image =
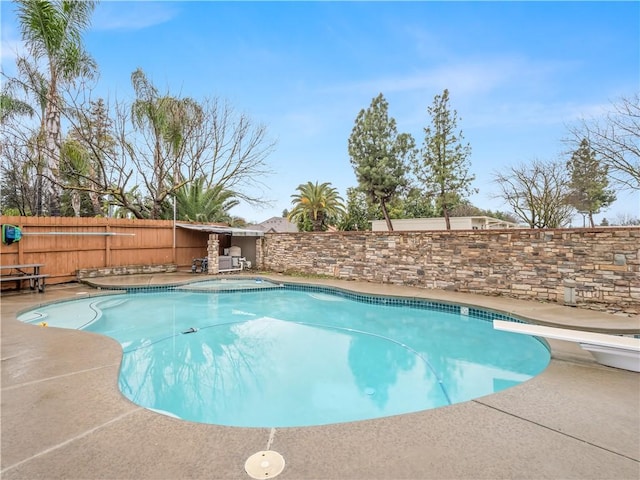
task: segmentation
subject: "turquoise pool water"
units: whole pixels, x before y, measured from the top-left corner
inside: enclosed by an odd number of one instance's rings
[[[550,358],[548,348],[535,338],[493,330],[489,313],[447,305],[410,301],[411,307],[394,301],[359,295],[334,294],[325,289],[293,290],[282,287],[241,291],[161,291],[95,297],[43,306],[20,315],[19,320],[35,324],[45,322],[51,327],[82,329],[107,335],[119,341],[124,351],[118,387],[127,398],[146,408],[194,422],[250,427],[281,427],[318,425],[382,417],[440,407],[494,393],[532,378],[546,367]]]

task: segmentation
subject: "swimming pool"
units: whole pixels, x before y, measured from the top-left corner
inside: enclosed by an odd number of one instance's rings
[[[91,331],[111,336],[120,342],[124,351],[118,387],[128,399],[149,409],[195,422],[252,427],[283,427],[327,424],[381,417],[440,407],[490,394],[530,379],[544,369],[551,358],[545,345],[533,338],[493,330],[490,320],[506,316],[471,308],[412,299],[386,298],[349,293],[321,287],[279,286],[273,288],[221,289],[200,292],[193,284],[178,288],[86,298],[44,306],[20,315],[19,319],[29,323]]]

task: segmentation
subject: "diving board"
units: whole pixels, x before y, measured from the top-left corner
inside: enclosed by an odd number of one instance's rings
[[[640,372],[640,339],[626,336],[622,336],[545,326],[499,320],[493,320],[494,329],[499,330],[579,343],[584,350],[590,351],[600,364],[633,371]]]

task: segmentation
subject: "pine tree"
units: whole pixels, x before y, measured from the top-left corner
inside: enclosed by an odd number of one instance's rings
[[[79,110],[75,112],[76,123],[70,130],[64,146],[69,146],[69,141],[74,142],[85,151],[85,161],[78,165],[82,168],[75,170],[75,188],[79,187],[88,194],[92,205],[93,215],[98,216],[108,215],[105,193],[110,182],[108,178],[110,171],[110,159],[117,158],[116,139],[113,135],[113,122],[108,113],[108,108],[103,99],[99,97],[98,101],[90,101],[88,110]]]
[[[475,177],[469,174],[469,165],[468,158],[471,152],[470,144],[463,144],[463,139],[462,131],[456,132],[458,120],[457,111],[449,109],[449,92],[445,89],[442,95],[436,95],[432,106],[426,108],[431,118],[431,126],[425,127],[425,137],[420,158],[416,158],[413,164],[413,171],[418,181],[425,186],[426,194],[435,198],[437,210],[445,217],[446,227],[450,229],[449,211],[468,195],[476,192],[470,186]]]
[[[360,189],[350,186],[347,190],[347,197],[346,212],[341,218],[338,228],[345,231],[364,231],[371,230],[371,220],[378,217],[380,210],[377,204],[373,205],[369,202],[365,193]]]
[[[362,109],[356,118],[355,125],[349,138],[348,149],[351,163],[354,169],[360,190],[366,193],[371,202],[379,204],[384,216],[389,232],[393,230],[388,210],[388,203],[396,197],[400,189],[406,185],[407,162],[413,157],[415,149],[415,143],[411,135],[406,133],[398,134],[395,119],[388,116],[388,103],[380,93],[372,102],[368,109]]]
[[[595,152],[591,148],[587,139],[583,139],[577,150],[573,152],[571,159],[566,163],[570,178],[569,186],[570,192],[566,201],[580,213],[588,216],[590,227],[594,227],[593,215],[598,213],[613,203],[616,198],[615,192],[609,188],[608,168],[597,159]]]

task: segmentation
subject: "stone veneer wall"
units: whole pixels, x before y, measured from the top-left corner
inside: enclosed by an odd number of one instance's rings
[[[640,314],[640,228],[602,228],[589,229],[436,231],[420,232],[374,232],[270,233],[263,236],[260,268],[270,271],[322,275],[351,280],[410,285],[419,287],[574,304],[604,310]]]
[[[163,265],[133,265],[113,267],[105,267],[89,269],[81,269],[77,270],[77,278],[80,280],[87,278],[92,278],[106,276],[128,275],[139,274],[168,273],[177,272],[177,265],[173,264],[165,264]]]
[[[219,274],[219,240],[217,234],[210,234],[208,240],[207,250],[208,274]]]
[[[254,268],[263,264],[263,251],[262,247],[263,237],[257,237],[256,240],[256,252],[255,265],[252,265]]]

